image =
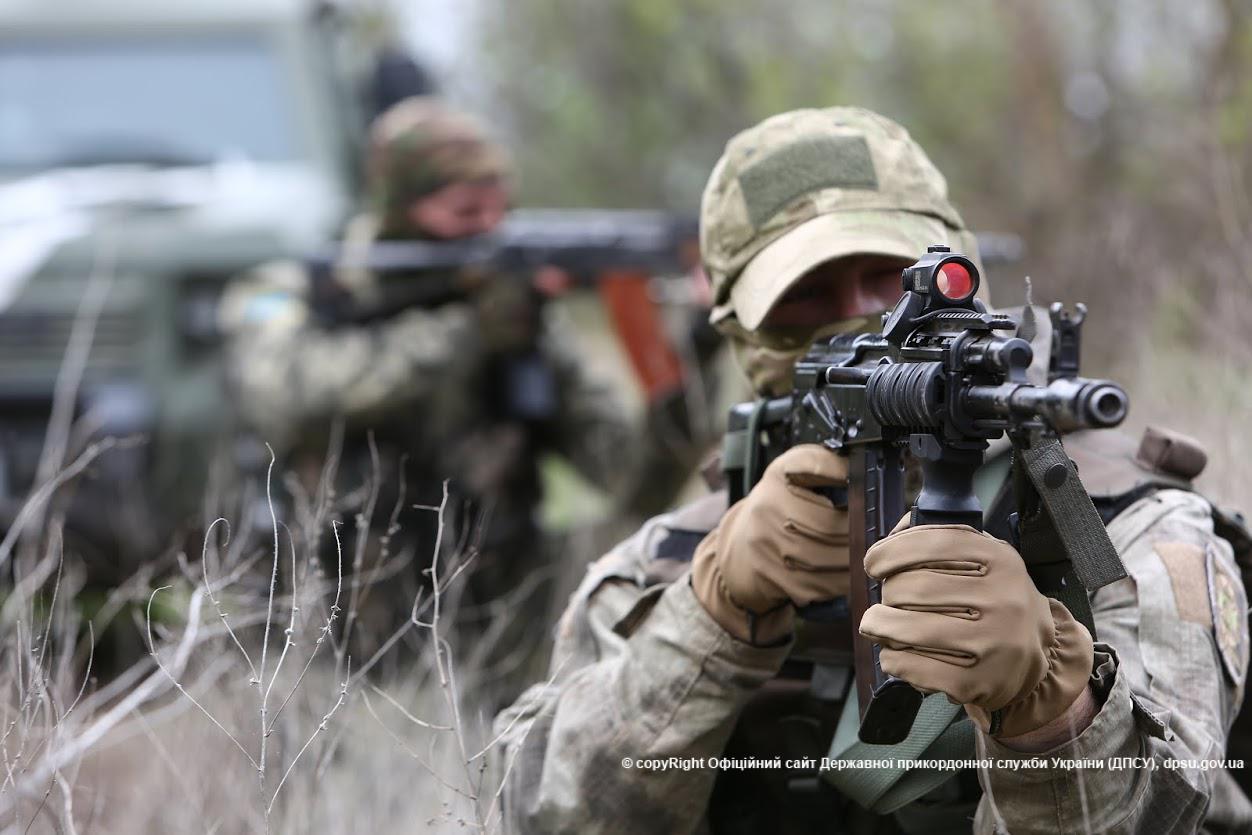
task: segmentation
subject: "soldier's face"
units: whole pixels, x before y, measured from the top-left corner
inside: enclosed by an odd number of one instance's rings
[[[908,260],[887,256],[865,254],[848,256],[823,263],[811,270],[776,303],[762,323],[762,328],[807,329],[815,330],[833,323],[883,312],[892,307],[902,294],[901,271],[912,263]]]
[[[507,187],[501,180],[453,183],[416,201],[409,207],[408,218],[413,227],[432,237],[443,239],[457,239],[485,233],[494,229],[504,217],[508,207],[509,197]]]

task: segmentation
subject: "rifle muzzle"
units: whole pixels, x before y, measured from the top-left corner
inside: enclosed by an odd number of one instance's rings
[[[1045,387],[1008,383],[997,386],[971,386],[963,394],[963,402],[969,413],[977,417],[1026,420],[1043,418],[1052,428],[1063,432],[1086,428],[1107,428],[1119,425],[1127,415],[1130,401],[1124,390],[1112,381],[1081,378],[1060,378]]]

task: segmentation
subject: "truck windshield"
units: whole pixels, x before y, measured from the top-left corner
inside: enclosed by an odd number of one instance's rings
[[[262,37],[232,34],[212,37],[112,38],[59,38],[0,41],[0,167],[25,169],[113,163],[196,164],[232,156],[264,161],[288,160],[297,154],[290,99],[277,57]]]

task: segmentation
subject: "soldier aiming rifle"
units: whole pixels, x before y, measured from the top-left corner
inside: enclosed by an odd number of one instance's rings
[[[230,338],[229,360],[241,419],[253,437],[268,442],[308,496],[318,496],[328,455],[336,462],[334,516],[367,519],[361,531],[345,525],[344,553],[355,556],[362,537],[372,565],[378,553],[406,554],[426,565],[440,524],[467,537],[474,560],[467,592],[483,619],[491,619],[486,603],[539,586],[509,613],[527,629],[509,628],[492,660],[526,656],[542,633],[555,557],[538,524],[541,456],[560,455],[588,480],[639,513],[674,495],[693,465],[683,432],[645,433],[646,452],[624,467],[618,454],[636,435],[611,389],[586,373],[583,355],[545,310],[538,270],[555,265],[580,276],[614,268],[623,276],[600,284],[633,318],[650,408],[649,420],[675,420],[666,403],[682,404],[682,366],[646,307],[651,273],[659,265],[678,265],[690,250],[673,221],[658,215],[630,215],[558,226],[506,220],[512,181],[507,157],[474,120],[433,99],[409,99],[393,106],[373,126],[368,167],[373,210],[351,221],[338,249],[307,261],[269,264],[236,282],[222,302],[222,317]],[[398,618],[406,618],[421,576],[415,569],[384,590],[374,590],[357,627],[375,639],[389,635]],[[418,506],[439,506],[446,479],[452,494],[441,521]],[[259,442],[251,469],[263,473],[270,460]],[[466,633],[480,638],[488,623],[465,623]]]
[[[727,458],[730,486],[653,520],[591,567],[558,626],[551,681],[533,687],[498,718],[509,770],[503,809],[513,831],[787,833],[1235,831],[1252,826],[1252,806],[1229,772],[1194,764],[1222,756],[1242,698],[1248,658],[1247,603],[1236,555],[1247,551],[1247,535],[1192,489],[1205,457],[1194,440],[1153,431],[1137,446],[1110,429],[1125,416],[1126,397],[1114,384],[1077,379],[1077,330],[1058,313],[1056,361],[1049,381],[1051,319],[1028,311],[1015,321],[980,307],[978,251],[937,169],[901,126],[867,110],[842,107],[778,114],[730,140],[705,189],[701,215],[702,257],[714,289],[713,323],[726,337],[764,405],[744,410]],[[853,687],[852,627],[834,602],[851,597],[863,634],[879,646],[877,660],[862,647]],[[920,471],[924,483],[911,518],[900,525],[909,478]],[[1066,763],[1119,763],[1120,767],[1067,768]],[[939,762],[993,764],[956,770]]]

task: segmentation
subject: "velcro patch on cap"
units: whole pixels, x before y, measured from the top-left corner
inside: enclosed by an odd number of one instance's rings
[[[829,188],[877,189],[878,183],[868,144],[862,135],[808,139],[786,145],[748,166],[739,174],[738,181],[744,198],[750,221],[758,229],[776,213],[797,198],[809,193]]]

